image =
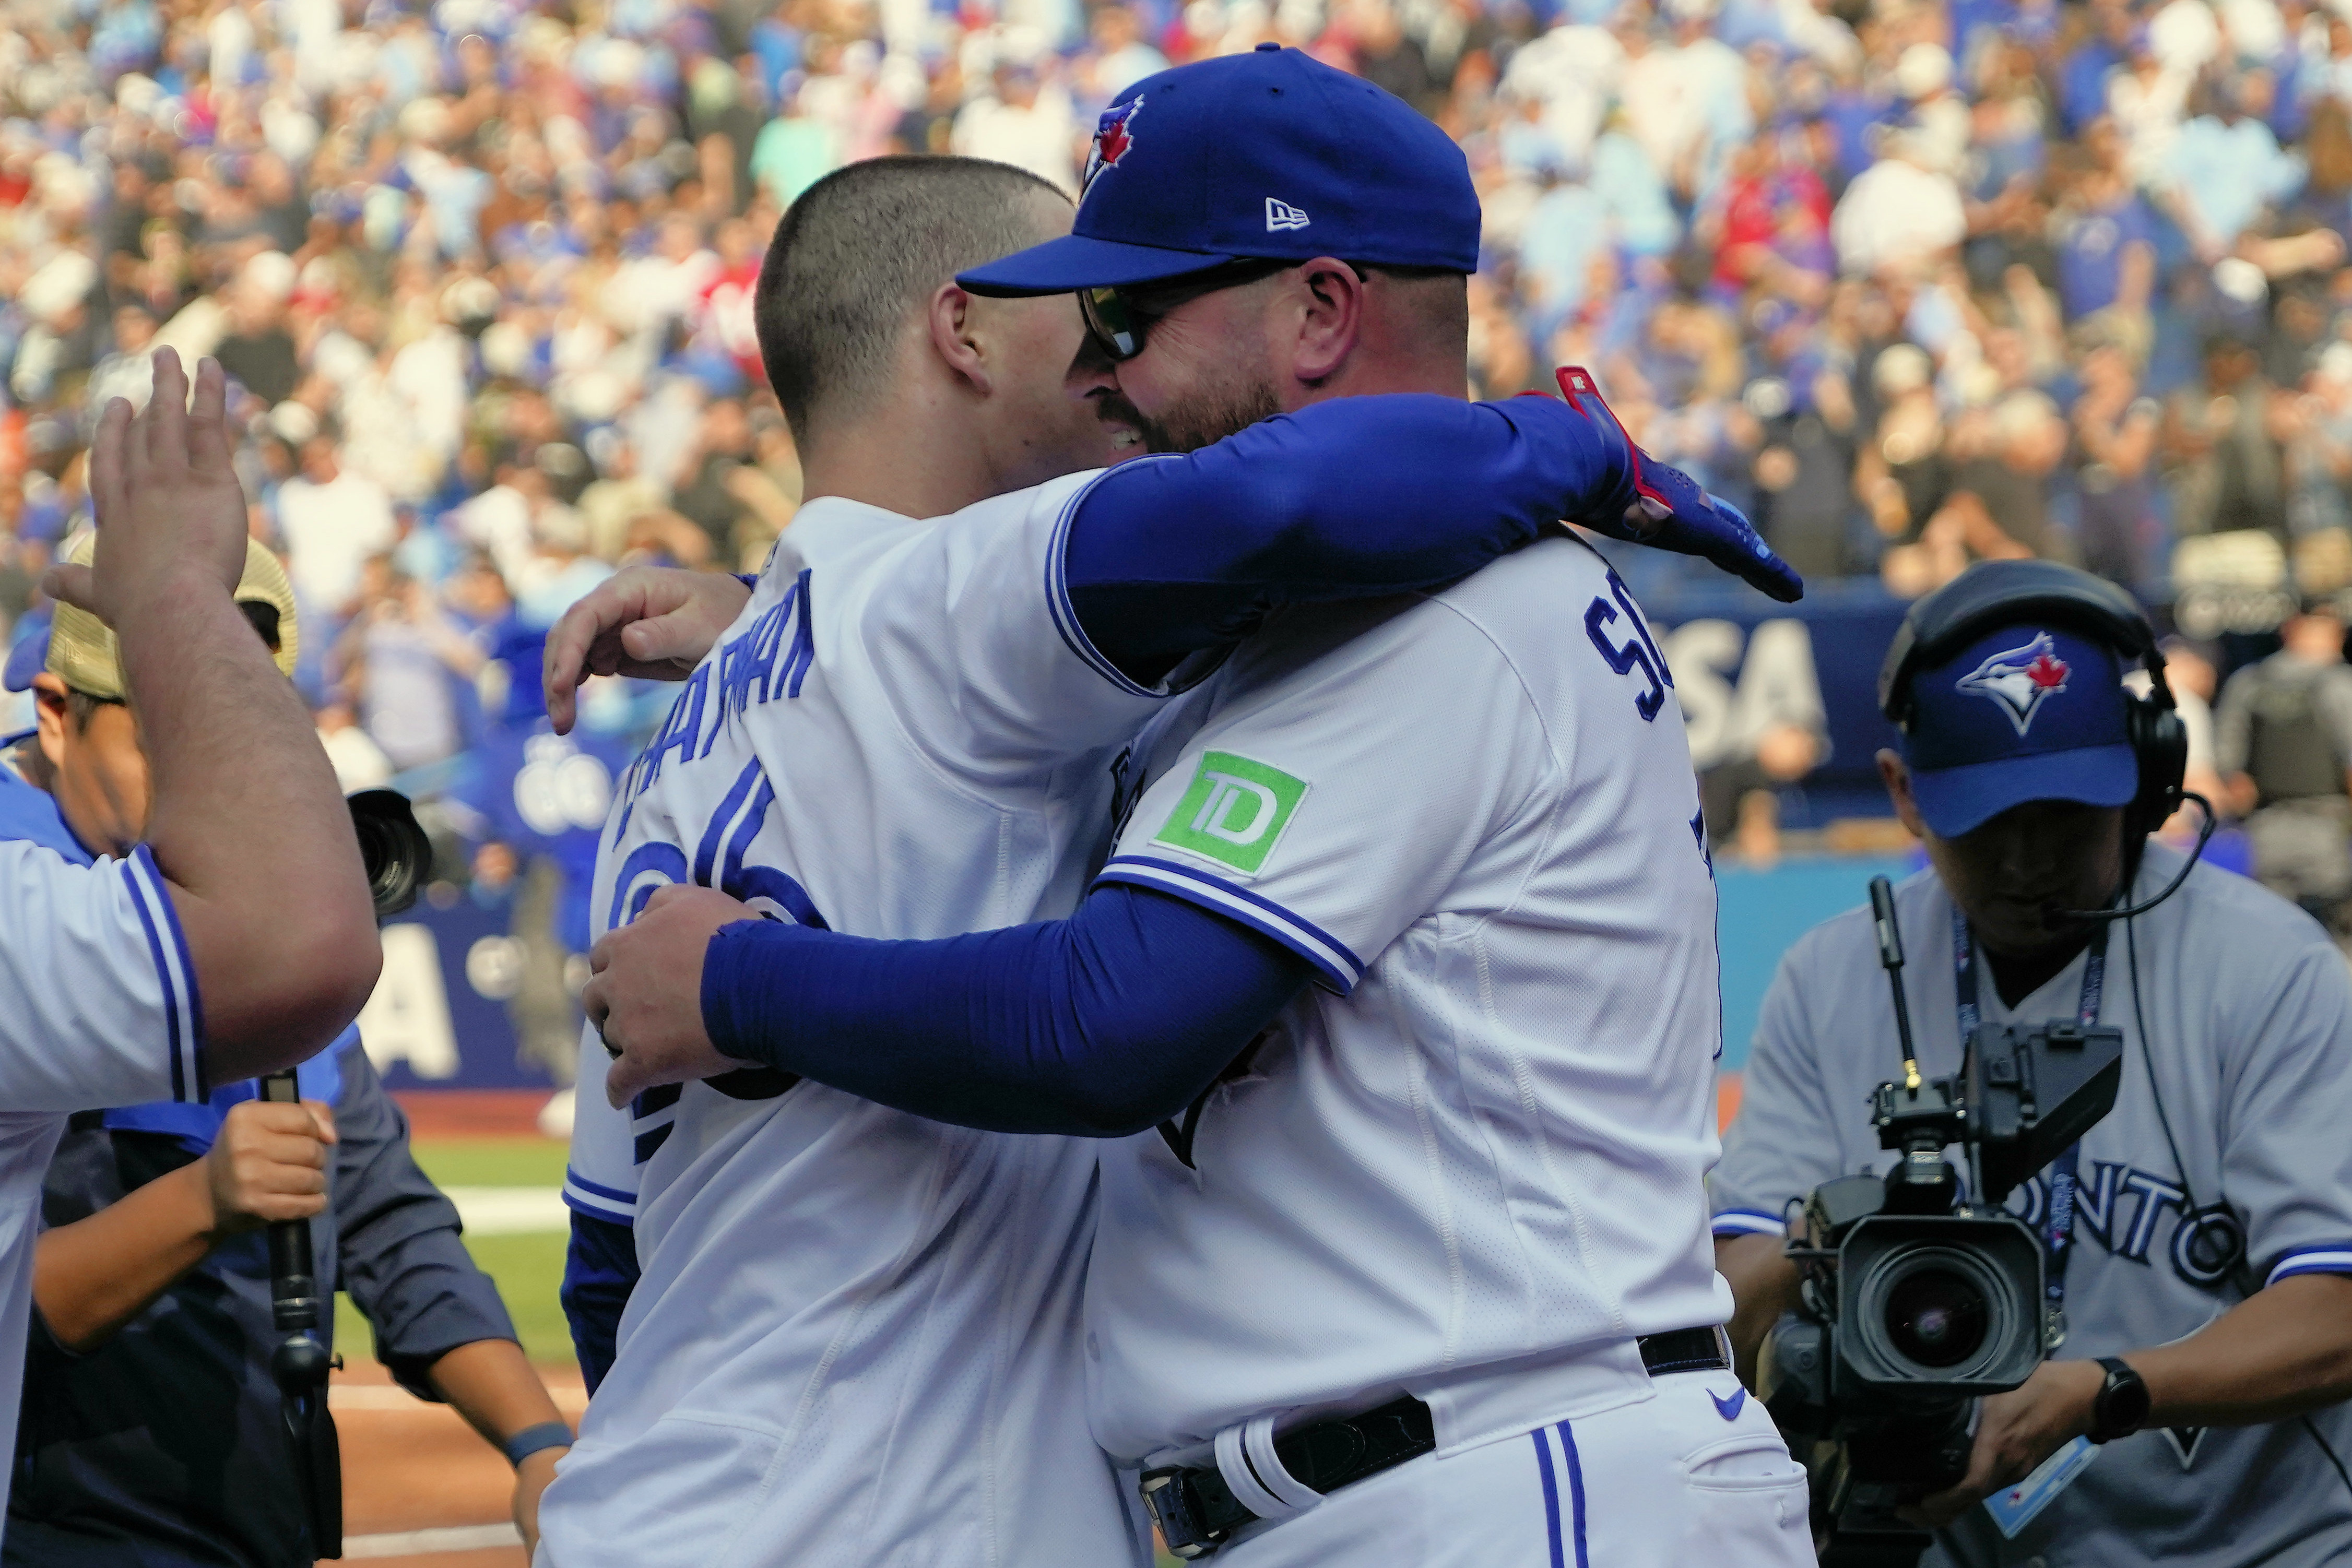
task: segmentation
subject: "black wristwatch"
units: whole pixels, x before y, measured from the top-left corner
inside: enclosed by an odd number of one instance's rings
[[[2107,1357],[2097,1360],[2105,1374],[2105,1380],[2095,1401],[2092,1430],[2086,1435],[2093,1444],[2102,1445],[2137,1431],[2147,1422],[2151,1409],[2151,1396],[2141,1375],[2120,1358]]]

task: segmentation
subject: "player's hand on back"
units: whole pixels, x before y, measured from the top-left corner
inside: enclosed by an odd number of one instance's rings
[[[325,1208],[328,1150],[337,1140],[331,1107],[316,1100],[289,1103],[254,1100],[237,1103],[227,1113],[205,1164],[215,1236],[243,1234],[270,1223],[310,1218]]]
[[[568,610],[547,637],[543,674],[549,714],[557,733],[569,733],[576,718],[576,689],[589,674],[676,681],[687,678],[751,597],[750,591],[739,579],[723,573],[633,566],[605,580]]]
[[[1566,402],[1624,443],[1633,458],[1636,498],[1622,516],[1572,516],[1566,520],[1606,536],[1671,551],[1702,557],[1783,602],[1793,602],[1803,596],[1803,580],[1773,551],[1738,508],[1706,492],[1686,474],[1660,462],[1634,444],[1584,370],[1570,366],[1555,372]]]
[[[700,998],[704,956],[712,935],[727,925],[761,917],[755,910],[722,893],[698,886],[673,885],[656,890],[635,921],[601,937],[591,952],[592,977],[583,994],[583,1006],[614,1058],[605,1076],[608,1099],[616,1109],[647,1089],[723,1074],[747,1065],[717,1051],[704,1027]]]
[[[93,565],[52,567],[43,580],[44,591],[114,625],[146,605],[191,583],[214,582],[232,592],[243,575],[247,556],[247,516],[245,497],[233,468],[226,417],[226,378],[217,361],[200,361],[190,409],[190,382],[175,352],[165,347],[152,356],[153,387],[147,407],[135,414],[127,400],[110,399],[91,443],[89,485],[99,527]]]

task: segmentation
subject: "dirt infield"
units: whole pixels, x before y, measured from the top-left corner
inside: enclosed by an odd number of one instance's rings
[[[412,1138],[420,1143],[437,1139],[503,1136],[535,1138],[541,1136],[536,1117],[550,1097],[547,1089],[474,1090],[425,1089],[394,1091],[394,1098],[410,1119]]]
[[[346,1561],[362,1559],[399,1563],[402,1568],[523,1568],[525,1559],[509,1521],[512,1478],[506,1461],[447,1407],[420,1402],[394,1385],[371,1358],[335,1375],[329,1397],[341,1440],[345,1485]],[[586,1397],[575,1367],[541,1368],[562,1412],[575,1423]]]

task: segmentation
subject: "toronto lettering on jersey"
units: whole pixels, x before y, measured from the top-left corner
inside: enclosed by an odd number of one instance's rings
[[[618,845],[639,798],[657,781],[673,752],[682,764],[708,757],[722,727],[756,703],[761,705],[780,697],[797,697],[814,657],[810,606],[812,572],[804,568],[781,600],[697,667],[654,737],[625,776],[620,792],[626,804],[615,821],[612,842]],[[714,670],[717,688],[716,705],[709,702]]]
[[[2078,1179],[2074,1196],[2074,1236],[2095,1240],[2112,1256],[2147,1267],[2153,1251],[2162,1251],[2183,1281],[2206,1289],[2221,1283],[2243,1258],[2243,1228],[2234,1214],[2219,1205],[2200,1209],[2184,1224],[2180,1220],[2187,1196],[2179,1184],[2125,1164],[2094,1160]],[[2048,1187],[2042,1176],[2036,1175],[2013,1192],[2006,1207],[2030,1227],[2038,1227],[2047,1212]],[[2157,1248],[2158,1228],[2168,1214],[2176,1220],[2164,1247]]]

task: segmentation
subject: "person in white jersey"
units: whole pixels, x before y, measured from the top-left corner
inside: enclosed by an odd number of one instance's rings
[[[202,361],[194,397],[175,354],[156,354],[152,396],[141,414],[117,398],[103,410],[90,454],[91,488],[100,525],[94,564],[52,569],[43,586],[55,598],[93,613],[119,632],[128,711],[94,711],[92,723],[137,724],[154,781],[146,840],[127,857],[76,866],[45,845],[0,841],[0,1427],[13,1452],[43,1175],[70,1113],[144,1100],[204,1103],[212,1082],[286,1069],[333,1040],[363,1003],[380,963],[369,894],[350,819],[306,714],[231,596],[247,563],[247,507],[230,463],[220,367]],[[307,1125],[304,1106],[278,1108]]]
[[[1547,538],[1453,587],[1275,612],[1214,674],[1163,707],[1122,767],[1117,847],[1072,918],[940,940],[886,942],[747,913],[717,892],[678,893],[598,945],[587,1005],[614,1049],[613,1097],[754,1062],[945,1123],[1003,1132],[1103,1136],[1100,1219],[1087,1280],[1084,1363],[1094,1437],[1142,1483],[1170,1547],[1252,1563],[1562,1564],[1810,1562],[1803,1473],[1730,1374],[1720,1332],[1731,1298],[1712,1267],[1703,1175],[1714,1156],[1715,895],[1670,674],[1623,586],[1589,544]],[[1105,114],[1074,235],[963,275],[968,289],[1024,298],[1077,288],[1104,357],[1081,383],[1171,449],[1197,448],[1280,409],[1302,423],[1357,392],[1453,392],[1463,380],[1462,279],[1476,253],[1477,203],[1457,153],[1406,105],[1292,50],[1181,67],[1137,85]],[[1428,248],[1433,275],[1402,282],[1367,276],[1400,234]],[[1634,488],[1705,506],[1686,479],[1636,461]],[[1623,442],[1585,377],[1563,373],[1570,404]],[[1408,189],[1363,189],[1368,169],[1410,172]]]
[[[661,731],[622,781],[593,894],[599,925],[619,927],[692,883],[810,925],[923,936],[1067,910],[1107,838],[1123,746],[1165,698],[1170,670],[1187,651],[1229,643],[1274,605],[1453,580],[1566,516],[1625,518],[1633,456],[1612,424],[1549,399],[1475,406],[1449,397],[1362,399],[1265,426],[1206,451],[976,499],[1118,452],[1132,435],[1060,386],[1086,335],[1068,300],[979,302],[948,281],[953,270],[1068,227],[1067,202],[1023,173],[974,161],[897,160],[845,170],[801,198],[772,246],[756,299],[765,360],[800,436],[813,498],[719,647],[701,661]],[[568,1190],[580,1239],[568,1294],[597,1394],[541,1514],[550,1562],[1100,1563],[1134,1556],[1141,1540],[1083,1420],[1075,1316],[1093,1198],[1094,1149],[1080,1141],[961,1133],[762,1071],[644,1096],[622,1120],[591,1102],[603,1052],[591,1046]],[[1668,539],[1715,549],[1788,592],[1794,587],[1738,518],[1693,495],[1686,514],[1641,515]],[[585,638],[557,629],[550,668],[576,675]],[[621,584],[567,623],[600,631]],[[1443,503],[1467,492],[1486,515]],[[914,517],[975,501],[933,524]]]

